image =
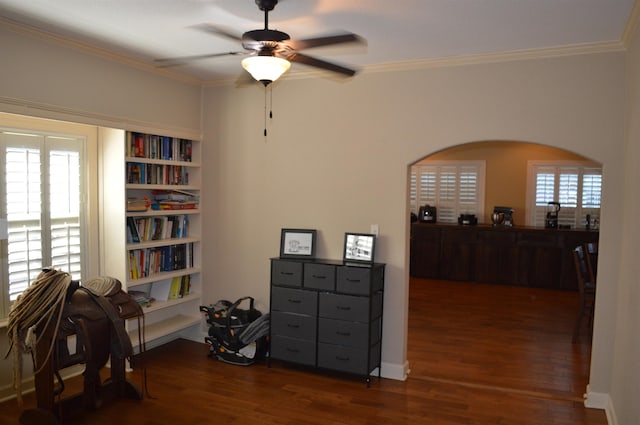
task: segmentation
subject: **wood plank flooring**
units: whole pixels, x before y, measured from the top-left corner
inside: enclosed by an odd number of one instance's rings
[[[269,368],[264,363],[246,367],[231,365],[207,358],[207,345],[190,341],[178,340],[148,352],[148,383],[151,396],[141,401],[119,400],[77,417],[65,419],[64,424],[130,424],[147,425],[170,424],[262,424],[303,425],[338,424],[424,424],[603,425],[607,423],[604,411],[584,408],[582,398],[588,378],[590,348],[588,338],[582,338],[578,344],[571,344],[572,327],[577,305],[576,294],[544,290],[428,280],[411,279],[408,357],[412,372],[405,382],[386,379],[373,379],[369,389],[360,379],[295,367],[276,362]],[[0,424],[16,424],[20,411],[14,400],[0,404]],[[79,389],[79,379],[67,383],[70,395]],[[137,368],[131,375],[131,380],[139,385],[142,376]],[[33,406],[32,395],[26,397],[26,407]]]

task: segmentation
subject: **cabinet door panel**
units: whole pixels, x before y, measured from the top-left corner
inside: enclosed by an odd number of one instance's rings
[[[415,277],[422,278],[440,278],[440,263],[441,235],[440,228],[433,224],[413,223],[411,229],[410,254],[410,274]]]

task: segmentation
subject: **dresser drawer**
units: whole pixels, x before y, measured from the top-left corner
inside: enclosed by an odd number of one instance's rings
[[[272,286],[271,289],[271,310],[304,314],[312,316],[317,315],[318,293],[313,291]]]
[[[275,335],[271,337],[270,352],[270,357],[276,359],[307,365],[316,366],[316,344],[311,341],[298,339]]]
[[[271,324],[271,335],[278,335],[300,339],[315,341],[316,337],[316,326],[317,320],[316,316],[310,316],[302,314],[288,313],[277,311],[273,311],[270,318]]]
[[[299,262],[283,260],[272,260],[271,269],[271,283],[274,285],[296,287],[302,287],[303,263]]]
[[[323,343],[318,343],[318,366],[329,369],[365,375],[370,373],[376,367],[378,367],[380,359],[380,345],[377,344],[369,349],[359,349]]]
[[[382,289],[384,277],[384,267],[379,266],[369,267],[342,266],[337,268],[336,287],[336,291],[342,293],[360,295],[369,295]]]
[[[332,265],[306,263],[304,267],[303,286],[306,288],[333,291],[335,290],[336,274],[336,267]]]
[[[349,346],[354,348],[365,349],[371,345],[379,343],[380,338],[380,326],[381,318],[377,319],[370,324],[359,322],[352,322],[334,319],[320,318],[318,328],[318,342],[345,346]]]
[[[322,317],[350,321],[367,322],[381,315],[382,301],[382,297],[380,292],[371,297],[364,297],[327,293],[320,293],[319,298],[319,316]]]

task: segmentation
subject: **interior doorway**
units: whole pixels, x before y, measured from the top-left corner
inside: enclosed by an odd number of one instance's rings
[[[580,399],[589,381],[591,344],[589,339],[581,338],[576,344],[572,343],[572,331],[578,306],[576,292],[565,290],[532,288],[515,285],[433,279],[410,277],[408,360],[412,368],[411,377],[424,379],[449,380],[465,385],[478,385],[506,391],[535,393],[541,396]],[[507,205],[514,208],[514,226],[527,225],[526,183],[527,179],[526,165],[528,161],[590,161],[586,158],[569,152],[532,143],[495,141],[470,143],[435,153],[422,159],[435,159],[439,161],[486,160],[486,191],[483,210],[479,215],[479,223],[490,224],[491,210],[497,205]]]

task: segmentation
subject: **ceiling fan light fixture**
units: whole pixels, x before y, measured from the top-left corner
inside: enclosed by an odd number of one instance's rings
[[[276,80],[290,69],[291,63],[286,59],[274,56],[259,55],[245,58],[241,62],[243,68],[256,80],[262,82],[265,86]]]

